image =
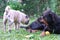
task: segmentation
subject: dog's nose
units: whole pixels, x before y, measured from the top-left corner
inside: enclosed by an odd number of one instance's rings
[[[24,24],[28,24],[29,23],[29,19],[28,21]]]
[[[29,23],[29,19],[27,22]]]

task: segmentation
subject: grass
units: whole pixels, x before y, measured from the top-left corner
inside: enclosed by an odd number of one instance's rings
[[[26,30],[21,28],[20,30],[14,30],[13,28],[11,33],[10,34],[7,30],[5,34],[3,31],[3,28],[2,19],[0,19],[0,40],[60,40],[60,35],[56,34],[51,34],[47,36],[41,37],[40,36],[41,31],[36,32],[34,33],[30,33],[26,31]],[[27,38],[25,37],[28,35],[33,35],[31,37]],[[34,21],[33,17],[30,21],[30,23]]]

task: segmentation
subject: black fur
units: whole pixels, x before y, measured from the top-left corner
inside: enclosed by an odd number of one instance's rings
[[[43,22],[39,21],[43,19],[42,15],[41,17],[40,17],[36,20],[26,27],[22,27],[20,28],[25,28],[27,30],[28,29],[32,29],[29,31],[34,30],[44,30],[44,29],[46,26]]]
[[[44,18],[40,17],[35,21],[33,22],[29,25],[27,26],[29,27],[23,27],[26,29],[38,30],[49,31],[51,33],[60,34],[60,16],[59,16],[50,10],[45,10],[47,11],[44,11],[42,16],[44,16],[42,17]],[[39,20],[44,19],[46,22],[47,20],[48,25],[47,26],[42,22]]]
[[[32,30],[40,30],[44,29],[45,25],[46,26],[43,22],[39,21],[43,18],[39,17],[36,21],[33,22],[29,25]]]
[[[60,17],[56,14],[50,10],[48,12],[47,10],[43,13],[43,17],[47,22],[50,30],[47,30],[53,33],[60,34]]]

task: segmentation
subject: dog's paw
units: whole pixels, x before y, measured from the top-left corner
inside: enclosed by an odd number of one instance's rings
[[[43,32],[39,35],[41,36],[45,36],[46,35],[45,32]]]
[[[8,31],[11,33],[11,30]]]

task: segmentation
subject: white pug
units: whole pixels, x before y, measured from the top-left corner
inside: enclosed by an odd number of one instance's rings
[[[20,23],[27,24],[29,23],[29,18],[25,13],[15,10],[11,9],[10,6],[7,6],[5,9],[5,11],[3,17],[4,30],[5,32],[6,30],[6,24],[8,19],[9,25],[9,31],[11,31],[11,26],[14,22],[15,24],[15,29],[19,29],[20,25]]]

